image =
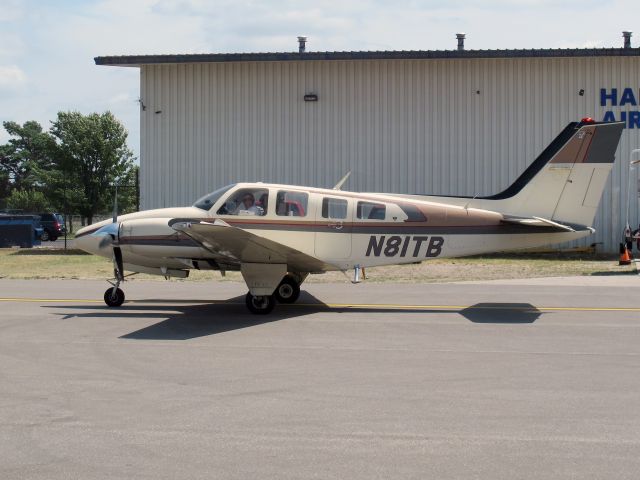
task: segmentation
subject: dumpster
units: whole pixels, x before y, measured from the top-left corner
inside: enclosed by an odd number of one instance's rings
[[[43,230],[40,225],[40,218],[36,215],[0,215],[0,248],[5,248],[14,246],[18,246],[24,248],[30,248],[36,245],[40,245],[40,240]]]

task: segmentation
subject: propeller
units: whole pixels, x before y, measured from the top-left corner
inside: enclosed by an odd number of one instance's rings
[[[115,232],[111,231],[110,235],[112,239],[111,244],[113,248],[114,269],[114,273],[117,280],[121,280],[124,279],[123,258],[121,250],[118,243],[119,237],[119,229],[120,225],[117,221],[118,213],[117,196],[118,190],[118,186],[116,182],[115,189],[113,211],[111,227],[115,227]]]
[[[117,193],[117,184],[116,184],[113,204],[112,219],[112,223],[104,226],[97,230],[94,235],[103,237],[99,243],[99,248],[102,249],[110,246],[116,248],[119,235],[119,225],[117,221],[118,214]]]
[[[113,206],[112,223],[117,223],[118,210],[117,207],[118,207],[117,202],[117,193],[118,187],[116,183],[115,188],[115,190]]]
[[[100,236],[104,237],[100,240],[99,245],[100,248],[106,248],[110,246],[116,246],[119,234],[119,224],[116,222],[104,226],[97,230],[94,234],[96,236]]]

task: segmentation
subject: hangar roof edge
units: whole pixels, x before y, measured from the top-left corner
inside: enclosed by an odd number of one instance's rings
[[[147,55],[102,56],[94,57],[95,65],[128,66],[135,66],[155,64],[199,63],[240,62],[263,61],[308,61],[331,60],[374,60],[397,59],[463,59],[486,58],[540,58],[563,57],[633,57],[640,56],[640,48],[577,48],[573,49],[538,49],[456,50],[367,51],[304,52],[242,53],[177,54]]]

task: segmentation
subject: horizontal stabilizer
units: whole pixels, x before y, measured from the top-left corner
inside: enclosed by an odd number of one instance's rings
[[[503,223],[537,227],[543,227],[547,228],[551,227],[559,231],[575,232],[577,228],[581,230],[589,228],[585,227],[580,228],[574,226],[570,226],[558,223],[551,220],[533,216],[531,217],[524,217],[504,215],[501,221]]]

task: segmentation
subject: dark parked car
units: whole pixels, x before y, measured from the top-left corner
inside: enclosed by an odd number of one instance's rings
[[[49,240],[54,241],[59,237],[64,235],[66,231],[64,217],[58,213],[39,213],[41,221],[41,227],[44,229],[40,240],[45,241]]]

